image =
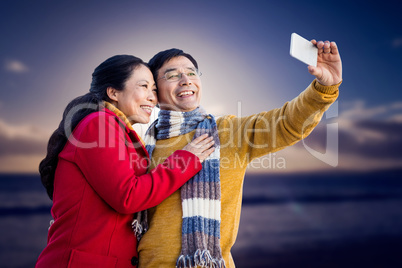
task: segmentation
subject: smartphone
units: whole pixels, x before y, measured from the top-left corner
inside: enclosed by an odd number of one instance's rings
[[[290,55],[308,65],[317,66],[317,58],[318,50],[316,46],[306,39],[295,33],[292,33],[291,36],[290,51]]]

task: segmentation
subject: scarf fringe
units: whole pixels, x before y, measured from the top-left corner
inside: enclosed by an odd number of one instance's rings
[[[198,249],[194,254],[194,256],[186,255],[188,256],[182,255],[180,255],[176,263],[176,268],[194,268],[198,267],[207,268],[226,268],[225,262],[223,258],[218,259],[214,259],[211,255],[208,249],[202,250]]]
[[[147,223],[147,217],[146,212],[139,212],[136,218],[132,221],[131,226],[135,235],[137,239],[137,241],[141,241],[140,240],[145,233],[146,233],[148,228]],[[144,219],[145,217],[145,221]],[[144,214],[146,215],[143,215]]]
[[[138,242],[140,240],[143,232],[143,229],[141,225],[138,221],[138,220],[135,219],[133,220],[131,225],[134,233],[137,238]]]

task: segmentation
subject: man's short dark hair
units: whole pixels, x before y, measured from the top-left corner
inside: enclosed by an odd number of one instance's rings
[[[191,55],[186,53],[181,50],[176,48],[172,48],[158,53],[154,56],[152,58],[149,62],[148,64],[154,77],[154,80],[157,81],[158,72],[161,67],[162,67],[164,63],[170,60],[175,57],[182,56],[183,56],[189,59],[198,70],[198,65],[196,61]]]

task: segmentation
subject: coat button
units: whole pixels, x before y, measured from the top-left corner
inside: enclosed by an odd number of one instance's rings
[[[133,258],[132,256],[131,263],[134,267],[135,266],[138,265],[139,261],[137,257],[135,255]]]

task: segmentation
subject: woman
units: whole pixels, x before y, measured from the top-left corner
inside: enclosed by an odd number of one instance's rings
[[[39,167],[42,181],[53,203],[51,212],[55,222],[49,228],[48,243],[38,259],[35,267],[132,267],[137,265],[137,240],[131,227],[134,213],[155,206],[179,188],[201,169],[201,162],[214,150],[212,138],[203,136],[175,152],[163,163],[146,174],[149,163],[149,157],[140,139],[130,125],[137,123],[148,123],[153,108],[157,102],[155,81],[147,65],[141,59],[128,55],[119,55],[107,59],[95,69],[89,93],[70,102],[65,111],[61,123],[49,140],[47,155]]]

